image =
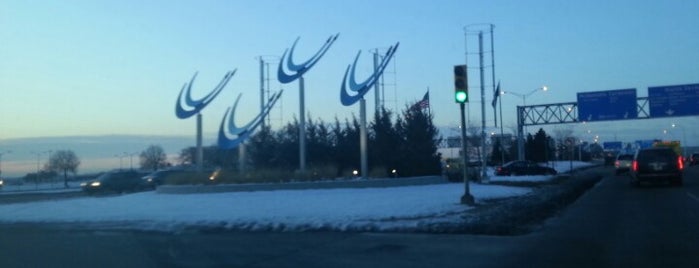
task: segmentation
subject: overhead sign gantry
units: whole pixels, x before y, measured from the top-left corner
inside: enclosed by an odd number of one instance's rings
[[[699,115],[699,83],[693,84],[648,87],[648,97],[638,97],[635,89],[626,89],[578,93],[576,102],[523,106],[517,106],[518,156],[520,160],[524,159],[523,127],[527,126],[586,122],[612,120],[648,119],[655,118],[687,116],[694,116]]]

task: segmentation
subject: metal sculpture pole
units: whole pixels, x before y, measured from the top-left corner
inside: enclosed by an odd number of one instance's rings
[[[305,109],[305,88],[304,79],[301,75],[298,80],[299,80],[299,112],[300,116],[299,117],[300,121],[299,130],[299,166],[302,173],[306,171],[306,142]]]
[[[202,115],[200,114],[201,110],[205,107],[220,93],[236,72],[235,70],[226,73],[217,86],[208,94],[204,97],[198,100],[194,100],[191,95],[191,90],[193,82],[197,75],[197,73],[194,74],[189,83],[185,83],[178,96],[175,108],[175,113],[178,118],[185,119],[197,114],[196,136],[196,153],[195,160],[198,172],[203,169],[203,159],[202,136]],[[183,97],[183,94],[186,91]]]
[[[263,123],[265,118],[269,113],[281,96],[283,91],[279,91],[271,96],[268,100],[262,111],[246,125],[239,127],[235,124],[235,111],[237,110],[237,106],[241,97],[240,93],[231,108],[230,106],[225,113],[219,128],[218,141],[218,147],[225,149],[230,149],[235,148],[241,145],[254,131],[258,127]],[[237,136],[234,138],[229,138],[229,136]]]
[[[305,172],[306,156],[305,118],[304,87],[303,74],[308,71],[311,67],[317,63],[319,59],[323,56],[338,37],[339,33],[328,38],[325,43],[313,57],[301,64],[294,64],[292,59],[294,50],[299,38],[295,40],[291,48],[286,50],[285,51],[281,58],[278,70],[278,78],[280,82],[284,84],[289,83],[299,78],[300,115],[299,130],[299,168],[301,173]],[[284,69],[284,65],[286,65],[286,69],[292,73],[287,74]]]
[[[357,62],[362,51],[359,51],[352,64],[348,66],[344,75],[341,87],[340,95],[341,103],[345,106],[350,106],[357,102],[360,102],[360,149],[361,176],[366,177],[368,173],[368,157],[366,141],[366,107],[364,97],[365,94],[376,84],[383,73],[398,47],[400,43],[397,43],[393,46],[389,47],[381,62],[370,77],[358,84],[356,81],[355,73]],[[349,90],[357,93],[351,96],[347,90],[347,85],[349,81]],[[350,77],[348,82],[348,76]]]

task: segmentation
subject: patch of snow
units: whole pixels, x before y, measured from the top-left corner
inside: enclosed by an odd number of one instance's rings
[[[171,231],[176,231],[190,226],[250,230],[297,230],[320,229],[343,230],[403,230],[435,222],[450,221],[472,207],[459,204],[459,200],[464,191],[463,184],[441,184],[436,185],[383,188],[306,190],[295,190],[177,195],[149,192],[107,197],[94,197],[0,205],[0,222],[49,222],[79,224],[103,224],[118,228]],[[471,192],[478,201],[522,195],[532,192],[530,188],[471,184]]]

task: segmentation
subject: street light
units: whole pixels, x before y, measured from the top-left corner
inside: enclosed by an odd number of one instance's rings
[[[526,97],[530,96],[535,93],[541,91],[547,91],[548,89],[548,87],[547,86],[544,86],[537,88],[525,94],[521,94],[521,93],[507,91],[506,93],[504,90],[502,94],[511,94],[519,97],[522,98],[523,102],[523,106],[526,106]]]
[[[526,106],[526,97],[531,95],[539,91],[547,91],[549,87],[545,86],[544,86],[537,88],[525,94],[522,94],[514,92],[504,92],[504,91],[500,94],[504,94],[508,93],[517,96],[521,97],[523,102],[523,106]],[[518,126],[518,149],[519,158],[521,161],[524,157],[524,136],[522,132],[521,134],[520,127],[522,126]],[[525,125],[523,130],[528,133],[528,130],[526,125]],[[520,116],[519,111],[519,110],[518,108],[518,113],[517,117],[519,121]],[[518,125],[521,123],[519,122],[518,122]]]

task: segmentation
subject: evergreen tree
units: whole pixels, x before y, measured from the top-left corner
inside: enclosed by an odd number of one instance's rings
[[[508,153],[502,148],[500,139],[496,139],[496,140],[493,146],[491,155],[490,160],[490,162],[495,164],[502,165],[503,159],[504,157],[504,162],[506,163],[510,161],[510,157]],[[514,147],[516,146],[511,146]]]
[[[399,129],[403,139],[403,145],[399,152],[403,155],[402,167],[398,169],[399,173],[409,176],[436,175],[441,173],[441,161],[440,157],[437,153],[437,146],[441,141],[436,128],[432,123],[433,116],[420,109],[412,109],[407,106],[403,113],[403,117],[404,121],[398,121],[402,124]]]
[[[259,131],[250,138],[247,144],[247,153],[254,168],[272,168],[276,166],[278,161],[279,156],[277,150],[279,143],[271,130],[270,126],[266,125],[261,127]]]
[[[369,141],[369,162],[374,168],[379,167],[384,168],[385,174],[390,174],[391,169],[398,168],[401,159],[395,150],[401,146],[401,138],[392,121],[392,113],[383,108],[379,112],[375,113],[374,120],[370,125],[370,133],[371,133]]]
[[[535,144],[533,136],[529,133],[528,132],[525,144],[525,160],[534,161],[534,158]]]
[[[307,140],[306,144],[307,148],[307,161],[310,166],[320,166],[330,164],[330,150],[331,144],[329,131],[321,119],[316,122],[310,119],[305,126],[307,126],[306,131]]]

